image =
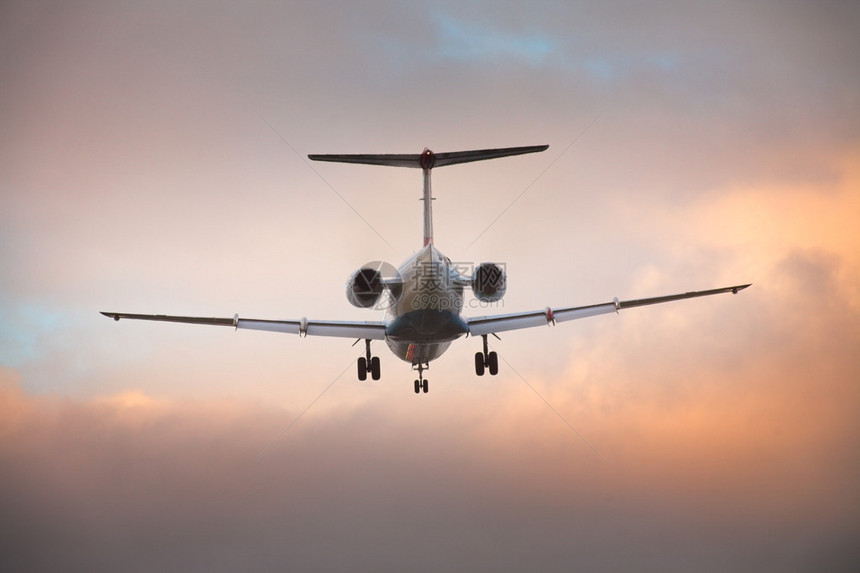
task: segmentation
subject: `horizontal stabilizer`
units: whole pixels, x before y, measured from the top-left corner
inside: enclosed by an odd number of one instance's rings
[[[313,154],[307,156],[312,160],[321,161],[417,168],[427,169],[449,165],[545,151],[549,145],[515,147],[439,153],[434,153],[426,148],[422,154]]]
[[[537,146],[531,146],[468,151],[441,153],[436,154],[435,167],[497,158],[532,153],[541,152],[547,149],[549,145],[541,145]]]

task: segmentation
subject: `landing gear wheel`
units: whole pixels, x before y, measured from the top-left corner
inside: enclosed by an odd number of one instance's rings
[[[421,390],[422,385],[417,378],[414,382],[414,390],[417,395]]]
[[[495,376],[498,372],[498,354],[494,351],[488,354],[487,359],[487,367],[489,371],[489,374]]]
[[[478,376],[483,376],[485,369],[484,357],[483,353],[479,352],[475,354],[475,371]]]
[[[357,359],[357,368],[358,380],[362,381],[366,380],[368,371],[367,364],[367,360],[364,356]]]
[[[429,384],[428,380],[425,379],[423,382],[422,387],[424,393],[427,393],[429,390]]]
[[[379,380],[381,375],[381,370],[380,361],[379,357],[373,356],[370,362],[370,368],[371,376],[373,380]]]

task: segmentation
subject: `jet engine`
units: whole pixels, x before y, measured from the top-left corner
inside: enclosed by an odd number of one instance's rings
[[[475,297],[484,302],[495,302],[502,299],[506,291],[506,274],[503,267],[493,263],[481,263],[474,271],[471,281],[471,286]]]
[[[351,304],[357,307],[364,308],[368,308],[372,307],[376,304],[383,292],[384,288],[382,273],[377,269],[370,267],[363,267],[353,273],[347,283],[346,288],[346,297]]]

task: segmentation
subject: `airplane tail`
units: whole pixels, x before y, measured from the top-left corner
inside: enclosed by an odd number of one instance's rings
[[[426,148],[421,154],[309,154],[308,158],[315,161],[320,161],[415,168],[422,168],[424,177],[424,247],[433,243],[432,220],[432,202],[430,176],[430,170],[437,167],[545,151],[549,145],[530,146],[463,151],[440,153],[435,153]]]
[[[427,148],[420,154],[312,154],[307,157],[315,161],[321,161],[417,168],[427,169],[456,164],[538,152],[546,150],[549,145],[489,149],[440,153],[434,153]]]

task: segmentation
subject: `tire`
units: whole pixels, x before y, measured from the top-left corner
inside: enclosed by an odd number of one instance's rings
[[[484,374],[485,367],[483,353],[479,352],[475,354],[475,371],[478,376],[483,376]]]
[[[498,354],[494,351],[488,354],[488,367],[490,375],[495,376],[498,372]]]
[[[419,381],[419,380],[416,379],[414,382],[414,390],[417,395],[420,392],[421,388]]]
[[[425,379],[423,382],[422,387],[424,393],[427,393],[429,390],[429,381]]]
[[[358,380],[362,381],[366,380],[367,376],[367,361],[365,357],[360,357],[357,362],[357,370]]]
[[[379,357],[374,356],[371,360],[370,367],[371,372],[371,376],[373,380],[379,380],[381,375],[381,370],[380,361]]]

